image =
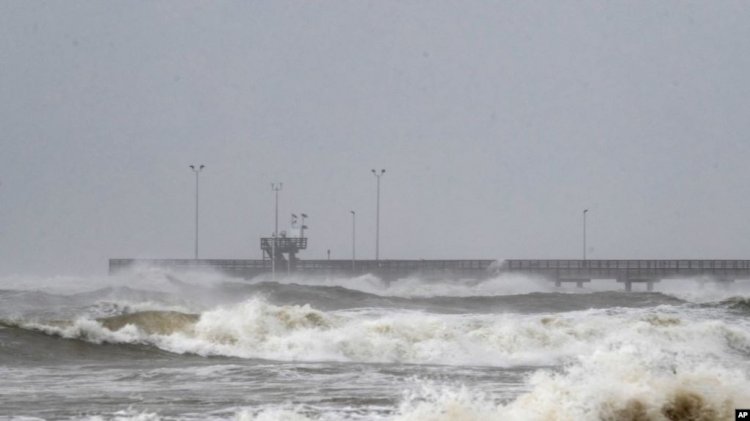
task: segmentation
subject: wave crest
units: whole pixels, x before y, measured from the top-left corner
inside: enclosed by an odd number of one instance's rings
[[[557,364],[602,350],[636,347],[642,349],[657,348],[698,358],[714,358],[737,353],[750,354],[750,333],[744,320],[708,320],[651,309],[592,310],[550,315],[488,314],[443,314],[376,309],[339,311],[320,311],[308,305],[275,305],[257,297],[236,305],[218,308],[198,314],[169,311],[147,311],[96,319],[81,318],[62,322],[13,322],[18,326],[69,338],[75,338],[95,342],[148,344],[170,352],[294,361],[335,361],[504,366]]]
[[[103,327],[112,331],[117,331],[128,325],[135,326],[143,332],[147,334],[169,335],[179,332],[186,332],[193,328],[194,324],[199,320],[199,316],[195,314],[190,314],[173,311],[144,311],[133,313],[97,319]]]

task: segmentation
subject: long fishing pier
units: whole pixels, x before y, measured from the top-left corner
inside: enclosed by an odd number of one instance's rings
[[[512,259],[501,261],[489,259],[413,260],[311,260],[290,259],[277,262],[275,269],[279,275],[298,274],[329,276],[353,276],[372,274],[390,280],[411,276],[434,277],[451,277],[481,279],[508,273],[518,273],[547,279],[559,286],[574,282],[579,288],[593,280],[610,279],[623,284],[626,291],[632,291],[633,284],[645,284],[648,291],[652,291],[655,284],[664,279],[682,279],[695,278],[727,284],[738,279],[750,279],[750,260],[702,260],[694,259],[650,260],[578,260],[562,259],[544,260]],[[126,269],[141,266],[180,270],[212,270],[236,277],[249,279],[273,271],[272,260],[266,259],[109,259],[109,274]]]

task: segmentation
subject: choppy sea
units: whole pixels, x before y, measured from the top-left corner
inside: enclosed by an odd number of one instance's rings
[[[47,277],[11,276],[0,279],[0,420],[147,420],[734,420],[734,408],[750,408],[750,281],[722,287],[689,279],[664,281],[652,292],[624,292],[619,284],[595,281],[585,288],[556,288],[547,281],[513,275],[484,280],[409,278],[386,282],[370,275],[355,278],[289,277],[272,282],[268,277],[242,281],[213,273],[177,273],[147,267],[114,276],[90,277]]]

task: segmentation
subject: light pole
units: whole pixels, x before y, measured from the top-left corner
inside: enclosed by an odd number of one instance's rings
[[[379,172],[372,168],[373,175],[377,178],[377,189],[376,212],[376,261],[379,261],[379,211],[380,205],[379,207],[380,201],[380,180],[381,176],[385,173],[385,169],[381,169]]]
[[[199,245],[198,247],[199,241],[199,175],[201,171],[206,167],[202,164],[197,167],[194,165],[188,165],[195,174],[195,236],[194,257],[197,261],[199,254]]]
[[[583,218],[583,260],[586,261],[586,218],[588,210],[589,209],[584,209],[582,214]]]
[[[356,250],[356,213],[354,210],[350,210],[350,212],[352,216],[352,272],[355,272]]]
[[[275,276],[276,262],[276,252],[278,236],[278,200],[279,192],[283,187],[283,183],[272,183],[271,186],[275,194],[275,224],[273,237],[272,252],[272,278],[275,283],[276,278]]]

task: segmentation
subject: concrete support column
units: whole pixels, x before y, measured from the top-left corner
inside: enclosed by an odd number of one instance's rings
[[[647,291],[652,292],[654,288],[654,282],[652,281],[647,281]]]
[[[625,285],[625,291],[631,291],[632,289],[632,283],[629,278],[625,275],[624,275],[616,277],[616,281],[617,283],[621,283]]]
[[[583,288],[583,281],[578,281],[577,283],[576,281],[576,286],[579,288]]]
[[[555,279],[555,287],[561,287],[562,283],[560,279],[558,278],[559,279]]]

